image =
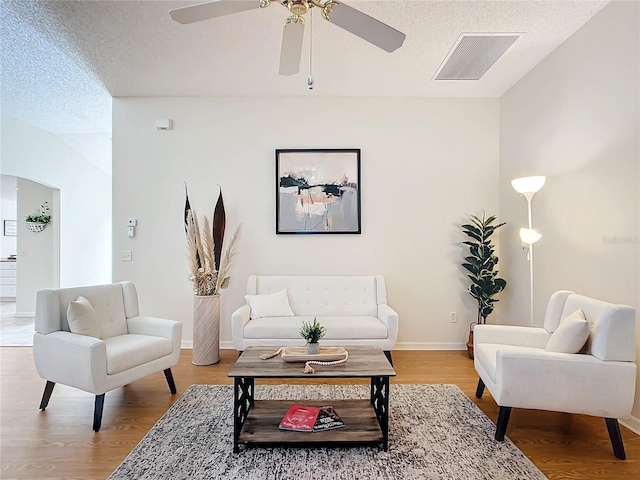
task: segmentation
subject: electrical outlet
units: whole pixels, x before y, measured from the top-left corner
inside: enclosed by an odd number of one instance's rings
[[[457,316],[456,312],[450,312],[450,317],[449,319],[450,323],[457,323]]]
[[[121,261],[132,261],[132,251],[130,250],[122,250],[121,253]]]

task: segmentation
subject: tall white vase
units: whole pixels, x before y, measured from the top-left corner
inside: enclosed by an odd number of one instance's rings
[[[193,341],[192,364],[200,366],[215,364],[220,361],[219,350],[220,312],[220,294],[208,296],[194,296],[193,319]]]

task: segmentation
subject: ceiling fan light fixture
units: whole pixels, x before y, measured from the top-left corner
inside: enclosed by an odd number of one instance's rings
[[[288,0],[286,5],[290,12],[298,16],[304,15],[308,11],[310,7],[308,0]]]

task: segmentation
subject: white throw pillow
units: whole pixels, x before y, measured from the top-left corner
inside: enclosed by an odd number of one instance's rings
[[[274,294],[260,295],[245,295],[245,301],[249,304],[251,311],[250,318],[253,319],[264,317],[278,317],[295,316],[290,306],[286,289],[273,293]]]
[[[583,310],[579,309],[574,312],[560,321],[558,328],[551,336],[545,348],[546,351],[562,353],[578,353],[583,348],[589,337],[590,330],[588,321],[585,319]]]
[[[85,297],[79,296],[76,300],[69,303],[67,310],[67,319],[71,333],[88,336],[97,338],[101,338],[101,328],[98,316],[90,302]]]

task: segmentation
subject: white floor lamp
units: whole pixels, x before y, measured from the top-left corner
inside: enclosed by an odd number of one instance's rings
[[[533,271],[533,244],[541,239],[542,235],[533,229],[532,223],[531,202],[533,197],[544,185],[546,180],[546,176],[531,176],[527,177],[523,177],[512,180],[512,185],[515,191],[521,194],[526,198],[528,206],[528,228],[520,228],[520,237],[523,247],[528,248],[528,257],[530,273],[530,326],[533,326],[533,306],[534,302],[533,298],[534,294]]]

